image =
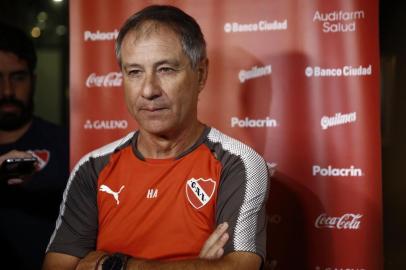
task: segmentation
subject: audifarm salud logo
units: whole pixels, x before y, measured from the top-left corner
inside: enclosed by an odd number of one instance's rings
[[[321,23],[322,27],[322,31],[325,33],[350,32],[355,32],[357,29],[357,21],[365,19],[366,16],[363,10],[352,11],[336,10],[335,11],[325,12],[316,11],[313,16],[313,23]]]

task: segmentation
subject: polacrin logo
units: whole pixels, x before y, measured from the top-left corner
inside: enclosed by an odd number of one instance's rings
[[[231,117],[231,127],[236,128],[234,127],[245,128],[260,128],[273,127],[277,127],[278,125],[277,121],[276,120],[269,117],[268,117],[261,119],[254,119],[246,117],[243,119],[241,119],[237,117]]]
[[[312,175],[315,176],[326,176],[347,177],[360,177],[364,175],[362,170],[359,168],[357,168],[352,165],[348,168],[335,168],[330,165],[327,166],[329,167],[324,168],[318,165],[314,165],[312,168]]]
[[[119,33],[118,29],[114,29],[114,31],[109,32],[105,32],[98,30],[97,30],[94,32],[93,32],[89,30],[84,31],[84,41],[94,41],[92,42],[99,41],[106,41],[113,40],[117,39]]]

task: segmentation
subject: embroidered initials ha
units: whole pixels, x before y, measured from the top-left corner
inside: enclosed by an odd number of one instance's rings
[[[158,196],[158,189],[148,189],[147,193],[146,198],[150,199],[157,198]]]

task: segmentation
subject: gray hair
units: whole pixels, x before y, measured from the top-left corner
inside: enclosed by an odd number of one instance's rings
[[[188,56],[191,65],[193,69],[196,69],[199,63],[207,57],[206,52],[206,43],[202,32],[195,19],[190,16],[178,8],[166,5],[153,5],[145,8],[131,16],[120,29],[115,45],[115,51],[117,60],[120,67],[122,66],[121,49],[123,40],[129,31],[134,30],[140,30],[141,26],[146,22],[156,23],[157,26],[162,25],[168,27],[178,34],[184,53]]]

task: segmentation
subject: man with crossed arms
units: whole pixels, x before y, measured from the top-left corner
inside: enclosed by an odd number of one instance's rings
[[[194,19],[179,9],[171,6],[150,6],[131,16],[121,29],[116,42],[116,55],[123,74],[127,108],[139,125],[140,129],[119,140],[94,151],[82,158],[73,170],[67,186],[56,227],[48,247],[43,269],[240,269],[259,269],[265,260],[266,250],[266,217],[265,204],[269,188],[266,161],[248,146],[227,136],[214,128],[202,124],[197,118],[197,106],[199,94],[204,87],[208,72],[208,62],[204,38],[199,26]]]

